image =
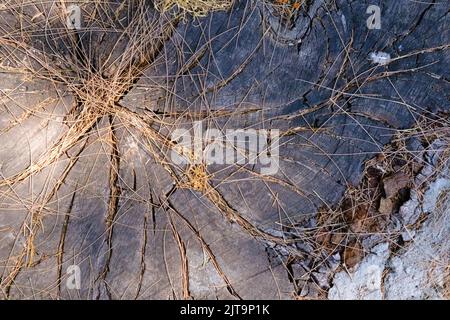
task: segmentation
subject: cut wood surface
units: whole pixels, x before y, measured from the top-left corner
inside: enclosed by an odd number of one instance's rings
[[[67,1],[13,0],[0,3],[0,298],[105,299],[290,299],[299,296],[298,276],[310,283],[311,296],[322,297],[325,289],[314,273],[330,258],[306,232],[319,227],[319,212],[337,207],[347,189],[361,184],[365,162],[383,152],[397,133],[417,126],[420,119],[449,119],[449,3],[445,1],[388,0],[384,1],[312,0],[281,11],[282,2],[263,0],[233,1],[231,6],[197,17],[175,7],[163,13],[154,8],[152,1],[78,1],[82,14],[82,29],[69,30],[66,25]],[[170,134],[178,128],[190,128],[199,120],[204,128],[280,130],[278,173],[262,176],[260,164],[210,165],[176,165],[170,156],[176,145]],[[377,3],[381,9],[381,29],[367,29],[367,6]],[[79,291],[67,287],[67,268],[79,265],[81,278]],[[380,52],[389,54],[390,59],[380,65],[372,57]]]

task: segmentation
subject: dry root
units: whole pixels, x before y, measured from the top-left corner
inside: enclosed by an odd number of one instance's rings
[[[156,6],[160,11],[165,12],[170,10],[175,7],[181,9],[185,12],[189,13],[195,16],[205,16],[209,13],[214,11],[218,11],[225,10],[229,9],[232,3],[232,0],[158,0]]]

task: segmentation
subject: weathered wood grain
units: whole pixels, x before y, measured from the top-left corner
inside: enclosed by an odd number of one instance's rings
[[[336,205],[347,188],[360,182],[364,161],[378,154],[398,130],[412,127],[421,114],[431,118],[449,111],[449,28],[448,2],[376,1],[382,9],[382,30],[368,30],[366,9],[373,1],[312,1],[300,11],[294,23],[284,24],[274,13],[269,1],[236,1],[228,12],[215,12],[203,18],[177,18],[170,13],[159,15],[150,2],[131,1],[82,5],[85,29],[68,33],[58,15],[56,2],[32,1],[22,9],[10,3],[0,7],[0,298],[105,299],[198,299],[217,298],[292,299],[298,290],[292,281],[292,266],[286,266],[292,258],[303,260],[302,267],[310,268],[323,257],[304,244],[303,229],[317,227],[316,214],[322,208]],[[209,189],[200,190],[182,184],[187,169],[170,163],[170,132],[202,120],[205,127],[225,129],[280,129],[280,171],[272,176],[259,176],[259,165],[213,165],[207,167]],[[91,108],[100,115],[55,162],[18,181],[7,180],[42,158],[75,122],[83,122],[82,111]],[[81,290],[68,290],[66,269],[71,265],[81,266]],[[383,67],[370,62],[370,52],[387,51],[394,60]],[[230,222],[225,215],[242,217],[242,221]]]

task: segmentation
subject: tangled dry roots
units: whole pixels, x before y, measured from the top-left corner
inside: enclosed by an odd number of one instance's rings
[[[24,222],[22,235],[25,240],[24,245],[15,256],[10,256],[7,263],[13,267],[7,269],[6,276],[0,279],[0,287],[7,297],[20,271],[38,264],[36,239],[43,229],[43,219],[51,210],[47,207],[63,185],[67,176],[80,158],[68,156],[69,150],[78,147],[81,153],[85,146],[87,137],[104,118],[107,122],[110,165],[109,180],[110,194],[107,205],[106,224],[108,228],[106,244],[109,248],[106,266],[96,280],[101,282],[106,276],[112,249],[112,234],[119,205],[120,192],[119,183],[119,162],[122,156],[118,150],[117,131],[122,128],[129,132],[137,131],[142,138],[143,147],[165,170],[180,188],[184,187],[201,192],[207,197],[228,220],[235,222],[252,236],[284,245],[284,238],[275,237],[261,230],[239,215],[210,184],[204,166],[191,166],[183,180],[183,170],[171,165],[164,148],[174,149],[171,139],[156,128],[163,125],[170,130],[173,126],[168,118],[164,118],[150,111],[145,114],[140,114],[121,106],[120,101],[124,94],[132,87],[143,71],[157,63],[156,57],[161,44],[169,39],[178,18],[172,15],[153,15],[149,6],[139,2],[132,2],[135,6],[135,13],[129,20],[126,48],[120,53],[120,57],[107,56],[103,64],[93,67],[91,58],[78,34],[64,28],[64,6],[50,12],[49,23],[63,31],[61,35],[50,38],[48,47],[36,49],[36,45],[27,37],[5,29],[0,35],[0,43],[14,68],[26,70],[38,79],[64,85],[74,96],[75,104],[65,116],[65,123],[68,127],[50,147],[24,169],[13,175],[0,179],[0,187],[11,188],[38,174],[67,157],[71,160],[49,192],[34,201],[35,205],[30,210]],[[170,1],[160,1],[159,9],[163,12],[169,10],[175,5],[196,16],[203,15],[211,11],[226,9],[231,5],[231,1]],[[185,262],[185,246],[171,217],[172,213],[168,213],[171,227],[180,249],[180,254]],[[230,293],[236,295],[228,280],[221,270],[209,248],[204,244],[216,270],[226,284]],[[187,267],[183,269],[183,296],[189,298]],[[63,260],[63,244],[60,243],[58,257],[58,272],[61,273]],[[58,50],[62,47],[76,48],[68,57]],[[160,203],[168,202],[167,195],[158,195]],[[6,7],[5,12],[15,17],[16,13],[12,8]],[[57,61],[63,68],[58,68],[49,63],[50,60]],[[115,11],[116,16],[122,13],[123,9],[120,5]],[[119,46],[121,37],[113,46]],[[28,59],[34,62],[30,64],[25,63]],[[31,20],[26,22],[36,27]],[[89,22],[92,26],[98,21]],[[199,241],[204,242],[200,236]],[[178,216],[184,221],[184,217]]]
[[[195,16],[206,16],[210,12],[216,11],[227,10],[231,6],[232,2],[231,0],[160,0],[156,2],[156,7],[163,12],[170,10],[175,7],[177,7]]]
[[[213,96],[228,96],[227,88],[263,52],[266,54],[265,37],[258,39],[228,75],[215,74],[215,39],[206,39],[203,45],[186,45],[178,26],[185,13],[197,17],[232,7],[233,0],[156,0],[157,13],[150,0],[84,1],[84,29],[80,31],[66,29],[66,1],[16,0],[0,4],[0,66],[10,73],[21,73],[59,89],[61,87],[73,98],[58,121],[62,128],[40,153],[22,166],[13,167],[5,176],[0,169],[0,214],[9,209],[2,201],[11,198],[12,206],[25,212],[10,253],[0,257],[0,297],[14,296],[21,273],[45,261],[46,258],[56,257],[56,284],[48,285],[57,292],[54,297],[61,297],[62,270],[65,263],[90,263],[93,255],[97,264],[88,296],[105,297],[100,288],[106,285],[122,245],[124,254],[130,251],[139,252],[135,263],[138,284],[153,277],[164,278],[157,272],[168,274],[166,257],[181,260],[182,298],[190,298],[191,259],[202,255],[212,266],[214,275],[219,275],[213,286],[224,286],[231,295],[239,297],[233,286],[240,284],[227,275],[233,274],[236,261],[259,274],[260,261],[253,261],[261,248],[284,263],[297,292],[301,292],[302,282],[295,280],[292,265],[305,270],[306,279],[331,257],[327,242],[331,242],[333,253],[351,245],[347,238],[347,223],[340,211],[329,207],[349,184],[348,177],[361,161],[379,150],[378,146],[387,143],[384,128],[389,121],[375,118],[371,109],[347,112],[350,97],[364,97],[364,104],[378,99],[378,92],[360,93],[360,85],[389,80],[393,74],[407,75],[418,68],[387,72],[376,66],[361,64],[355,75],[350,54],[329,53],[322,58],[336,62],[317,72],[330,75],[330,87],[325,87],[325,78],[317,83],[296,79],[298,90],[292,93],[292,98],[316,92],[316,86],[328,93],[305,105],[282,98],[266,103],[266,89],[253,88],[232,91],[237,96],[246,93],[242,100],[261,94],[257,102],[228,104]],[[283,171],[273,176],[261,176],[255,168],[235,165],[226,168],[211,169],[193,159],[185,167],[177,165],[169,157],[181,147],[171,140],[173,130],[199,119],[213,123],[221,121],[238,126],[260,127],[283,126]],[[98,197],[101,208],[95,211],[92,225],[96,224],[102,233],[86,240],[84,225],[66,231],[87,209],[79,203]],[[36,111],[44,108],[40,104],[19,114],[6,128],[0,128],[0,138],[30,120],[37,121]],[[312,66],[297,59],[285,62],[276,45],[268,56],[286,67],[273,76],[295,74],[290,70],[300,62],[305,63],[296,73]],[[34,179],[50,176],[47,188],[37,197],[19,189]],[[226,32],[235,42],[255,33],[252,22],[258,15],[243,16],[249,30],[238,29],[233,36],[233,25]],[[150,98],[143,109],[123,102],[130,92],[143,89]],[[61,225],[52,253],[45,256],[41,245],[55,238],[47,226],[54,220]],[[447,44],[411,52],[395,59],[399,60],[449,49]],[[401,105],[397,118],[406,117],[407,111],[417,110],[403,101],[400,102],[388,95],[383,101]],[[91,180],[107,178],[91,185],[105,188],[100,195],[89,189]],[[98,170],[92,178],[78,182],[78,174]],[[161,234],[172,233],[173,241],[166,246]],[[86,158],[98,158],[105,163],[87,165]],[[135,298],[146,295],[141,285],[136,286]],[[342,52],[351,52],[354,39],[349,39]],[[275,31],[270,28],[266,36],[279,43]],[[70,199],[67,209],[59,207],[59,199]],[[326,219],[315,223],[315,215],[320,209]],[[265,72],[255,75],[255,81],[264,75],[269,83],[273,78]],[[223,47],[223,39],[217,40],[222,48],[235,48],[231,40]],[[342,241],[321,241],[337,234]],[[447,115],[434,121],[441,122],[448,128]],[[126,241],[118,230],[126,225]],[[226,255],[236,247],[237,259]],[[291,2],[280,1],[292,13]],[[201,277],[204,277],[207,263],[201,264]],[[124,221],[129,211],[137,217]],[[190,100],[176,96],[185,91]],[[121,297],[106,289],[109,297]],[[0,92],[0,99],[13,94]],[[357,139],[348,136],[348,127]],[[288,53],[292,47],[280,45]],[[196,30],[206,36],[206,29]],[[338,190],[328,198],[331,189]],[[239,3],[243,7],[253,1]],[[86,245],[81,251],[78,242]],[[160,265],[151,265],[160,258]],[[165,286],[172,287],[172,278]]]

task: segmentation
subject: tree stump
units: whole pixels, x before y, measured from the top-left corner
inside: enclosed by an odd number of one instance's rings
[[[290,299],[299,295],[299,278],[310,284],[310,296],[320,297],[326,288],[315,273],[321,264],[326,266],[330,257],[307,233],[319,226],[319,213],[337,206],[348,188],[360,184],[365,161],[378,155],[400,130],[409,130],[422,118],[435,119],[449,115],[449,23],[447,2],[313,0],[301,1],[237,0],[225,11],[215,11],[199,18],[174,7],[161,14],[150,1],[80,1],[81,28],[71,28],[66,24],[68,8],[58,1],[9,1],[0,6],[0,279],[0,298],[101,299]],[[263,175],[261,163],[208,164],[190,158],[190,163],[176,164],[171,156],[178,146],[172,132],[183,127],[189,130],[199,123],[205,129],[279,131],[279,165],[275,174]],[[376,4],[381,10],[381,29],[368,28],[368,6]]]

